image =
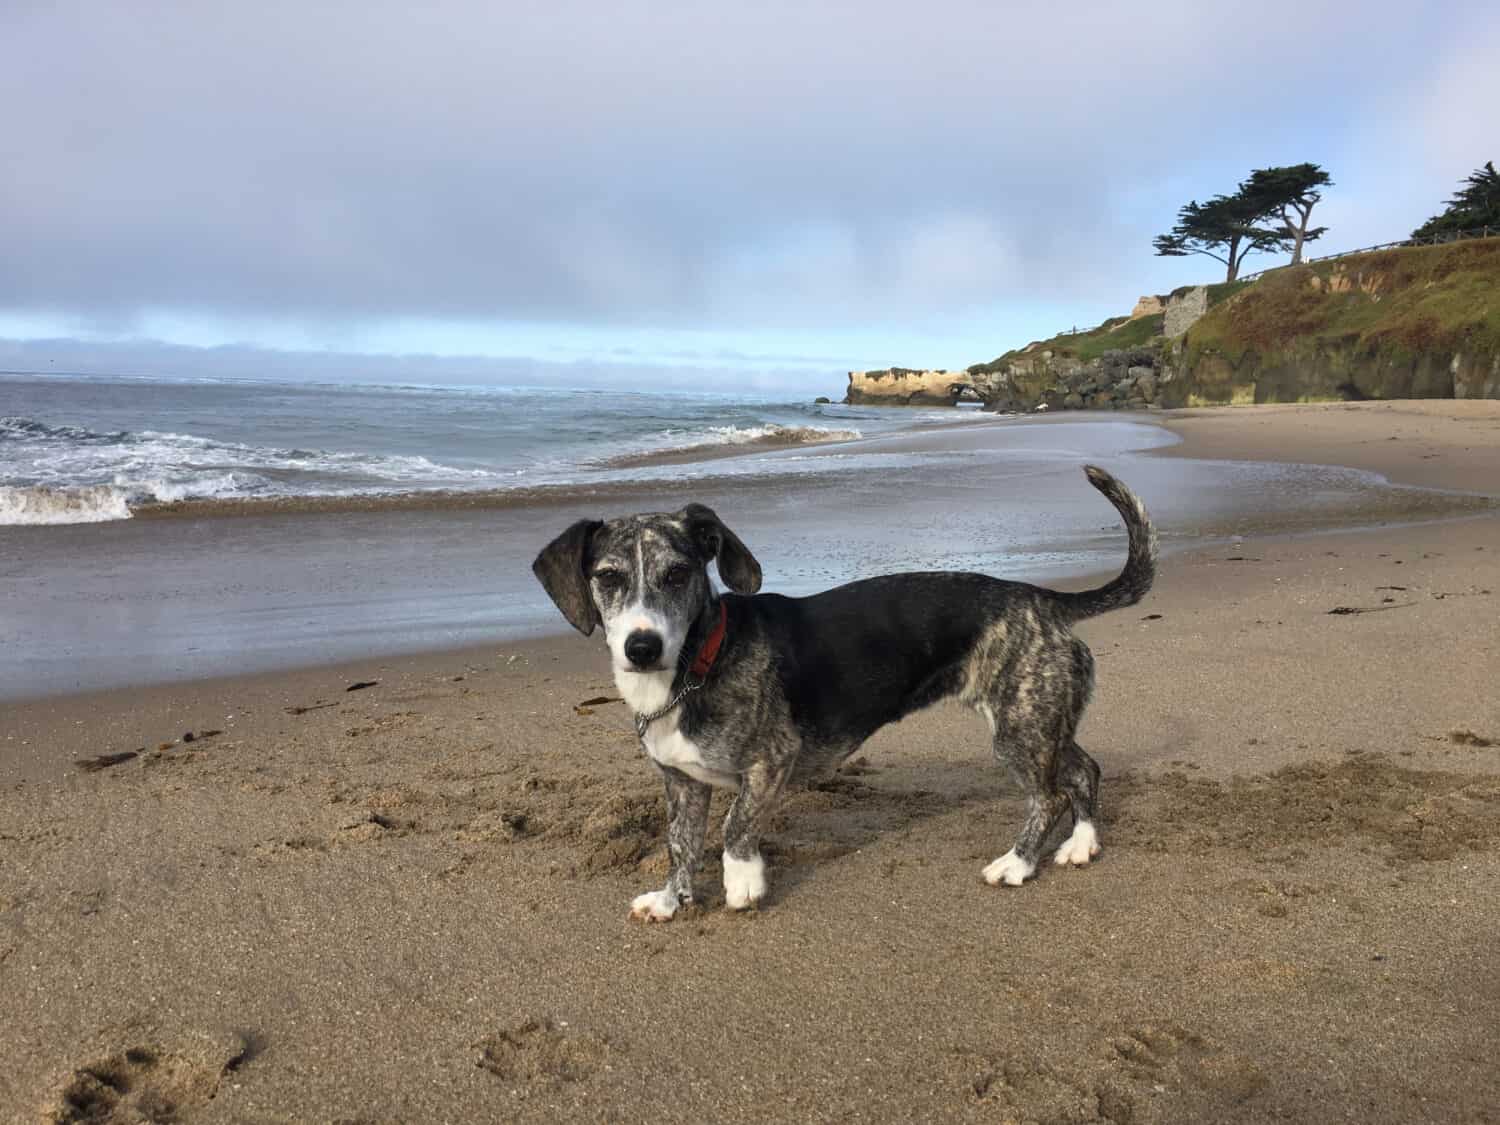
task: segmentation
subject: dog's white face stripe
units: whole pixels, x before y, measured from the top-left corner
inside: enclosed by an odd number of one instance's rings
[[[625,640],[633,633],[639,631],[654,632],[661,636],[663,644],[661,663],[664,668],[675,668],[677,656],[686,631],[686,623],[676,623],[637,600],[621,609],[618,614],[604,620],[606,639],[617,669],[623,671],[633,667],[624,653]]]

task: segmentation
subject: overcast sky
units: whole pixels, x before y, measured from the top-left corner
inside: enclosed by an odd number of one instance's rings
[[[225,0],[125,3],[0,0],[0,341],[0,366],[20,357],[34,367],[191,362],[198,345],[205,368],[248,354],[274,374],[316,373],[319,352],[486,358],[475,378],[682,380],[837,390],[847,367],[969,364],[1040,336],[1128,310],[1138,295],[1223,275],[1213,260],[1153,258],[1150,243],[1187,199],[1228,191],[1253,167],[1315,160],[1336,179],[1315,217],[1333,229],[1313,254],[1399,238],[1438,209],[1466,173],[1500,153],[1500,5],[1492,3],[1183,3],[735,2],[230,3]]]

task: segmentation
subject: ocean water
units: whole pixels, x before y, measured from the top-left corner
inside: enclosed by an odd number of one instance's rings
[[[501,491],[560,485],[755,473],[792,474],[818,468],[792,458],[764,461],[716,458],[725,449],[768,451],[856,439],[905,429],[975,419],[973,410],[907,411],[720,395],[524,388],[345,385],[214,380],[166,381],[139,378],[0,375],[0,525],[66,524],[124,519],[143,506],[176,501],[395,495],[426,491]]]
[[[761,560],[766,591],[797,596],[870,575],[909,570],[969,570],[1039,582],[1116,570],[1125,557],[1121,520],[1079,471],[1088,462],[1114,470],[1148,505],[1166,550],[1264,532],[1309,530],[1457,514],[1483,499],[1397,488],[1353,469],[1156,457],[1175,437],[1139,418],[1111,416],[999,417],[967,411],[864,408],[723,396],[493,388],[385,387],[0,376],[0,526],[0,609],[0,700],[499,642],[568,629],[530,572],[537,550],[576,519],[675,509],[692,500],[712,505]],[[435,491],[474,495],[411,504],[409,494]]]

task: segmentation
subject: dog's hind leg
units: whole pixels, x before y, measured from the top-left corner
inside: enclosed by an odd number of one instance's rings
[[[1057,767],[1057,783],[1070,802],[1074,820],[1072,833],[1055,852],[1054,862],[1059,865],[1085,865],[1100,852],[1096,822],[1100,767],[1075,741],[1070,741],[1059,756]]]
[[[1019,886],[1035,873],[1045,840],[1067,807],[1069,798],[1058,789],[1053,779],[1055,751],[1046,748],[1046,736],[1032,727],[1009,725],[1002,728],[995,740],[995,755],[1008,767],[1021,786],[1027,801],[1026,819],[1012,849],[986,866],[982,874],[988,884]]]
[[[665,780],[668,811],[668,844],[670,870],[666,887],[637,896],[631,903],[631,918],[655,922],[669,921],[680,905],[693,902],[695,876],[700,866],[712,788],[673,768],[663,767],[661,771]]]
[[[735,911],[755,907],[767,892],[765,865],[759,849],[760,837],[795,762],[795,753],[788,753],[775,763],[765,760],[756,763],[741,779],[741,785],[724,823],[723,875],[727,906]]]

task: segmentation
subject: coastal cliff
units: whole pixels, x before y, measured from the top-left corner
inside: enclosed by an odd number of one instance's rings
[[[1032,343],[967,370],[988,410],[1015,412],[1043,409],[1142,409],[1157,405],[1161,385],[1175,374],[1167,366],[1169,335],[1180,335],[1213,304],[1224,299],[1235,286],[1185,287],[1167,296],[1142,296],[1129,316],[1113,318],[1095,328]]]
[[[952,406],[965,397],[980,398],[972,378],[967,372],[891,368],[882,370],[849,372],[844,404],[857,405]]]
[[[1500,237],[1436,246],[1385,250],[1270,272],[1198,321],[1174,350],[1173,364],[1183,374],[1167,404],[1311,401],[1325,399],[1454,398],[1500,398]]]
[[[1166,298],[1143,297],[1130,317],[1115,318],[1092,330],[1036,342],[967,369],[977,392],[992,410],[1153,408],[1232,403],[1412,398],[1500,398],[1500,238],[1426,247],[1396,248],[1270,271],[1257,280],[1180,289]]]

